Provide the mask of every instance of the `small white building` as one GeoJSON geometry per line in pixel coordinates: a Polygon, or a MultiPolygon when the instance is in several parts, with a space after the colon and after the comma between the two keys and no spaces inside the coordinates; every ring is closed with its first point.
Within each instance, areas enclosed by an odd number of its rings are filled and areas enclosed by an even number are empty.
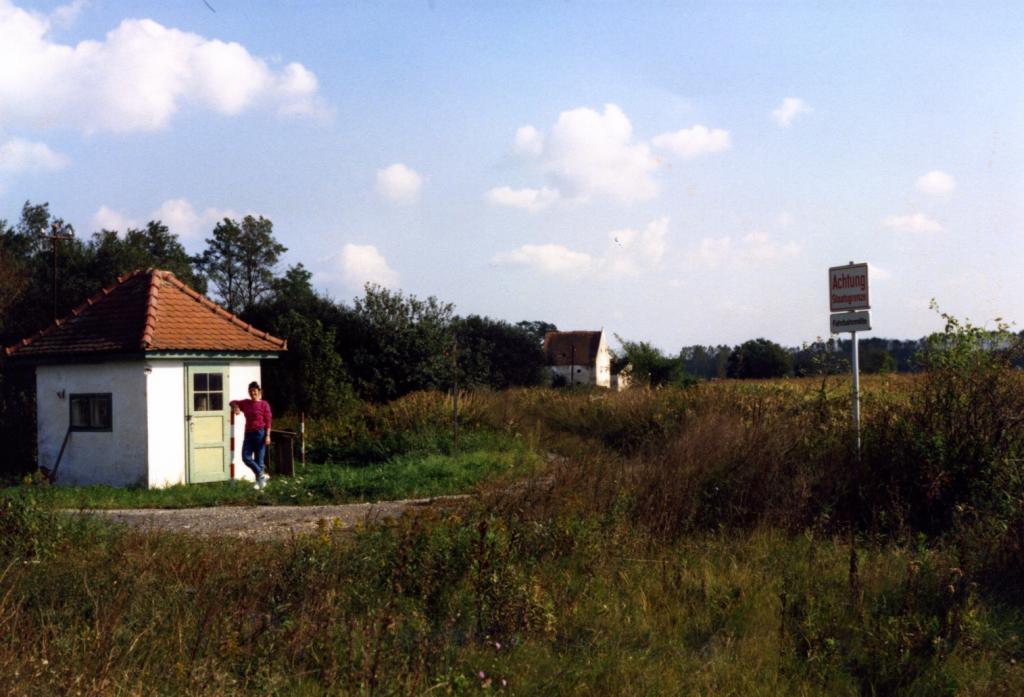
{"type": "Polygon", "coordinates": [[[555,380],[568,386],[579,385],[594,385],[607,388],[611,386],[611,356],[603,329],[599,331],[583,331],[549,332],[545,335],[543,349],[547,363],[555,380]]]}
{"type": "Polygon", "coordinates": [[[181,282],[171,272],[152,269],[126,275],[44,330],[5,350],[8,357],[36,365],[38,465],[55,475],[60,484],[164,487],[177,484],[220,481],[235,477],[252,479],[252,472],[241,463],[242,419],[232,429],[229,401],[247,398],[247,384],[260,380],[260,359],[276,358],[287,342],[254,328],[181,282]]]}

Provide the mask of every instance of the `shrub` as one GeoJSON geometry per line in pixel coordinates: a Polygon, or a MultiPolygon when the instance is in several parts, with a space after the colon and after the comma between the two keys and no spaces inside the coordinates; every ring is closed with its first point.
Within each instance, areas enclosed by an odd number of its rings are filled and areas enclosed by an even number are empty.
{"type": "Polygon", "coordinates": [[[946,322],[945,331],[931,336],[919,360],[926,370],[905,402],[892,402],[867,421],[865,430],[863,488],[868,509],[880,510],[910,528],[934,534],[950,530],[960,512],[975,520],[994,515],[1005,521],[1020,514],[1018,501],[1006,496],[1006,487],[1020,481],[1024,441],[1024,376],[1011,365],[1021,346],[1002,324],[993,332],[942,314],[946,322]]]}

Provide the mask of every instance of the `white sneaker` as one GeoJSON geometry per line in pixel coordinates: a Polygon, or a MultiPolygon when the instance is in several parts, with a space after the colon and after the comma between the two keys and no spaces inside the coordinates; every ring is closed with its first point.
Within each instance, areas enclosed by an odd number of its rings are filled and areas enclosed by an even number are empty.
{"type": "Polygon", "coordinates": [[[269,474],[263,473],[258,478],[256,484],[256,488],[262,490],[267,484],[270,478],[269,474]]]}

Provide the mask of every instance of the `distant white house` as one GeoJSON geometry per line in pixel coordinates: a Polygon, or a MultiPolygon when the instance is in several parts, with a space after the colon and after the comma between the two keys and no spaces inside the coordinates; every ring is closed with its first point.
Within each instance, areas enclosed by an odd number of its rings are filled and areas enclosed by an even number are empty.
{"type": "Polygon", "coordinates": [[[547,364],[555,381],[562,382],[566,385],[594,385],[607,388],[611,387],[611,356],[603,329],[598,331],[583,331],[549,332],[545,335],[543,348],[547,364]]]}
{"type": "Polygon", "coordinates": [[[260,359],[273,358],[286,349],[286,342],[254,328],[181,282],[170,272],[152,269],[127,275],[39,333],[4,350],[9,358],[36,366],[38,464],[64,484],[163,487],[176,484],[219,481],[253,476],[240,460],[242,421],[232,431],[229,401],[246,398],[248,383],[260,379],[260,359]]]}

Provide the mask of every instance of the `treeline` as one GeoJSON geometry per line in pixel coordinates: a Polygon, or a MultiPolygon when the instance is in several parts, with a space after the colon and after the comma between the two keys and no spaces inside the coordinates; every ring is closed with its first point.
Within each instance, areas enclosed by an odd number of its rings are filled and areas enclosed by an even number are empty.
{"type": "MultiPolygon", "coordinates": [[[[615,368],[628,371],[634,383],[650,385],[680,385],[700,379],[759,379],[783,377],[801,377],[850,372],[851,341],[847,339],[830,339],[811,343],[799,348],[787,348],[763,338],[746,341],[738,346],[718,345],[701,345],[685,346],[675,355],[666,354],[647,342],[632,342],[617,336],[622,348],[615,360],[615,368]]],[[[859,342],[859,366],[862,373],[911,372],[921,370],[921,352],[927,345],[926,339],[902,341],[878,338],[861,338],[859,342]]]]}
{"type": "MultiPolygon", "coordinates": [[[[102,230],[85,239],[68,234],[64,221],[52,215],[47,204],[24,203],[18,222],[0,221],[0,346],[7,346],[38,331],[123,274],[142,268],[155,267],[173,271],[184,283],[212,297],[247,321],[289,341],[289,352],[264,366],[264,385],[280,411],[327,415],[339,412],[357,400],[385,402],[417,390],[501,388],[550,384],[541,347],[544,334],[557,328],[545,321],[506,322],[476,315],[458,316],[452,305],[431,297],[424,299],[372,285],[348,305],[314,290],[310,272],[300,263],[281,270],[279,260],[288,249],[275,239],[271,220],[251,216],[217,222],[202,252],[191,256],[167,226],[158,221],[124,231],[102,230]],[[54,267],[58,277],[54,294],[54,267]]],[[[828,339],[791,350],[765,339],[753,339],[737,346],[686,346],[673,356],[649,344],[616,337],[622,345],[613,358],[613,372],[625,371],[634,385],[682,385],[700,379],[805,376],[849,371],[849,340],[828,339]]],[[[0,355],[0,436],[32,433],[31,372],[4,363],[0,355]]],[[[872,338],[860,340],[860,368],[865,373],[916,370],[924,340],[900,341],[872,338]]]]}
{"type": "MultiPolygon", "coordinates": [[[[544,333],[557,327],[541,320],[512,323],[476,315],[458,316],[451,305],[432,297],[424,299],[368,284],[363,295],[346,305],[314,290],[310,272],[300,263],[280,271],[279,259],[287,249],[275,239],[270,219],[248,216],[241,220],[225,219],[216,225],[201,254],[190,255],[167,226],[158,221],[125,231],[101,230],[84,239],[75,235],[44,205],[27,202],[17,223],[0,220],[0,346],[9,346],[42,329],[127,272],[152,267],[169,270],[188,285],[211,296],[246,321],[288,341],[289,351],[264,366],[264,386],[279,413],[303,411],[312,415],[331,415],[359,400],[383,402],[417,390],[500,388],[546,384],[548,377],[541,348],[544,333]],[[54,294],[54,244],[56,248],[57,290],[54,294]]],[[[34,384],[31,371],[5,360],[0,352],[0,429],[8,462],[31,462],[34,445],[34,384]]]]}

